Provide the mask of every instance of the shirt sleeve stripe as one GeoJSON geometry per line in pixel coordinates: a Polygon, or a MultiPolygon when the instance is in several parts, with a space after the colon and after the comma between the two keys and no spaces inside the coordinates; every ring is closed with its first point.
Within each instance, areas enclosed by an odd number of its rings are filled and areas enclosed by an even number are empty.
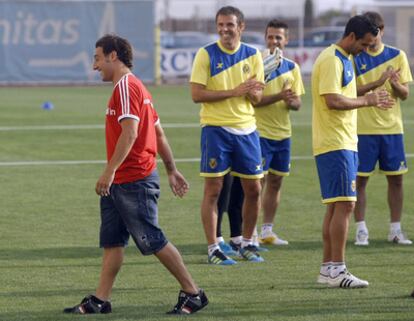
{"type": "Polygon", "coordinates": [[[123,116],[124,115],[128,115],[130,112],[129,90],[128,87],[128,75],[127,75],[121,80],[119,88],[122,111],[123,116]]]}

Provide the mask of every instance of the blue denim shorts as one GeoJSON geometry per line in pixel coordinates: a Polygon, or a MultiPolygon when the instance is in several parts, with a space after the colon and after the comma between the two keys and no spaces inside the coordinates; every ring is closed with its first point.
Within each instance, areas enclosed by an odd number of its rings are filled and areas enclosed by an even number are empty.
{"type": "Polygon", "coordinates": [[[156,253],[164,247],[168,242],[162,230],[158,225],[158,209],[157,202],[160,194],[159,181],[159,177],[156,170],[145,178],[133,182],[120,184],[113,184],[110,189],[110,195],[102,197],[100,201],[101,213],[100,242],[100,246],[105,248],[109,247],[126,246],[130,235],[131,235],[137,247],[143,255],[148,255],[156,253]]]}

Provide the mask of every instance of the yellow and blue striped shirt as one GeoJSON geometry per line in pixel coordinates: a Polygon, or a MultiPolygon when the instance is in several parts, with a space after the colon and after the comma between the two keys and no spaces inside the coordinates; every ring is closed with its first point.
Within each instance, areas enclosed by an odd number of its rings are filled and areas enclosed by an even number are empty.
{"type": "MultiPolygon", "coordinates": [[[[354,58],[357,78],[357,85],[363,85],[374,82],[379,79],[384,71],[391,67],[395,70],[400,69],[400,82],[404,84],[412,81],[412,77],[408,61],[404,52],[398,49],[383,44],[378,52],[363,52],[354,58]]],[[[358,110],[358,126],[357,128],[358,134],[403,134],[403,125],[400,104],[400,100],[393,94],[393,90],[388,80],[380,87],[386,89],[394,98],[396,103],[391,109],[383,110],[373,107],[362,108],[358,110]]]]}
{"type": "MultiPolygon", "coordinates": [[[[291,125],[288,106],[285,101],[281,100],[271,104],[255,108],[257,127],[260,137],[275,140],[282,140],[291,137],[291,125]]],[[[273,95],[281,92],[286,81],[288,83],[288,87],[299,96],[305,93],[299,66],[289,59],[283,58],[282,62],[279,68],[272,73],[266,86],[263,93],[264,96],[273,95]]]]}
{"type": "Polygon", "coordinates": [[[353,57],[347,53],[340,47],[335,44],[333,44],[321,52],[314,64],[312,74],[312,122],[313,152],[314,156],[332,151],[344,149],[348,150],[357,151],[357,110],[339,110],[329,109],[325,100],[324,95],[329,94],[337,94],[352,98],[357,98],[356,82],[353,63],[353,57]]]}
{"type": "MultiPolygon", "coordinates": [[[[242,43],[233,51],[226,50],[218,41],[201,48],[196,54],[191,75],[190,82],[205,85],[207,90],[230,90],[235,88],[253,76],[258,80],[264,82],[264,76],[263,63],[260,52],[255,48],[242,43]]],[[[238,129],[251,128],[255,126],[254,108],[249,100],[245,97],[235,97],[215,102],[208,102],[202,103],[200,114],[200,121],[202,125],[224,126],[238,129]]]]}

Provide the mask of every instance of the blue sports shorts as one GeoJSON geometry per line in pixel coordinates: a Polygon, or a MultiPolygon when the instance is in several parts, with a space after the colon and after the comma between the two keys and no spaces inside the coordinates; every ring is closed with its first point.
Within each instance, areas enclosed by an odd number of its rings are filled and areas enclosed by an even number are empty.
{"type": "Polygon", "coordinates": [[[269,172],[281,176],[288,176],[290,168],[290,153],[291,139],[287,138],[282,140],[273,140],[261,137],[260,138],[260,144],[261,146],[263,170],[266,175],[269,172]]]}
{"type": "Polygon", "coordinates": [[[131,235],[137,247],[143,255],[148,255],[156,253],[164,247],[168,242],[162,231],[158,225],[158,209],[157,202],[160,194],[159,183],[159,177],[156,170],[145,178],[130,183],[114,184],[110,187],[110,195],[101,197],[100,201],[101,213],[100,242],[100,247],[106,248],[111,247],[126,246],[130,235],[131,235]]]}
{"type": "Polygon", "coordinates": [[[244,178],[254,179],[263,177],[261,154],[259,137],[257,131],[247,135],[236,135],[228,132],[220,126],[206,126],[202,128],[201,137],[201,153],[200,176],[207,177],[222,177],[230,171],[232,175],[244,178]]]}
{"type": "Polygon", "coordinates": [[[358,164],[358,153],[350,150],[337,150],[318,155],[315,157],[319,178],[322,197],[322,203],[331,203],[339,201],[356,201],[356,176],[358,164]]]}
{"type": "Polygon", "coordinates": [[[378,162],[380,172],[386,175],[398,175],[406,173],[408,171],[404,149],[403,134],[396,134],[394,135],[358,135],[358,155],[359,159],[358,176],[369,176],[374,173],[377,162],[378,162]]]}

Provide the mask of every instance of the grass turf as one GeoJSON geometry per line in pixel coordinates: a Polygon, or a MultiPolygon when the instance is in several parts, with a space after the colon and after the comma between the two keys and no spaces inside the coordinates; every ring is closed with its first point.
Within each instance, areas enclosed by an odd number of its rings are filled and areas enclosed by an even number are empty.
{"type": "MultiPolygon", "coordinates": [[[[103,128],[71,129],[52,129],[57,125],[103,125],[107,99],[111,91],[110,86],[96,87],[0,88],[2,116],[0,120],[1,151],[0,156],[1,199],[0,230],[0,320],[10,321],[19,320],[82,320],[84,316],[68,316],[61,313],[62,308],[78,303],[83,296],[94,291],[100,270],[101,252],[97,247],[99,223],[98,197],[94,193],[94,185],[103,168],[103,164],[75,164],[19,165],[14,162],[31,161],[103,160],[105,156],[103,128]],[[49,111],[41,109],[43,101],[51,101],[56,108],[49,111]]],[[[395,246],[386,241],[389,218],[386,200],[386,184],[384,176],[376,175],[369,182],[367,220],[370,231],[370,247],[354,247],[353,242],[355,228],[351,225],[346,261],[352,273],[370,281],[370,288],[351,290],[327,289],[315,283],[321,257],[321,225],[325,208],[320,202],[319,186],[311,153],[311,108],[310,91],[308,87],[301,111],[292,114],[293,127],[292,156],[302,156],[292,160],[291,176],[284,180],[282,199],[277,218],[277,233],[290,241],[290,246],[274,248],[264,254],[265,263],[257,264],[243,262],[233,267],[215,267],[206,264],[206,246],[200,220],[199,208],[204,181],[198,176],[198,162],[185,162],[177,164],[191,184],[191,191],[184,200],[175,199],[169,191],[161,165],[162,194],[160,204],[160,223],[169,238],[180,250],[197,283],[204,288],[210,299],[210,305],[194,317],[198,320],[279,320],[287,321],[364,320],[413,320],[414,300],[408,296],[414,286],[414,247],[395,246]]],[[[178,318],[163,314],[175,304],[179,286],[154,257],[142,257],[132,244],[126,251],[125,263],[113,291],[113,314],[105,316],[87,316],[88,320],[173,320],[178,318]]],[[[187,86],[162,86],[151,88],[162,123],[197,123],[199,107],[191,102],[187,86]]],[[[199,127],[165,129],[177,159],[199,157],[199,127]]],[[[414,179],[410,171],[405,177],[405,199],[403,227],[413,238],[414,179]]],[[[404,103],[406,149],[410,168],[414,151],[414,97],[404,103]]],[[[229,234],[226,217],[223,223],[224,236],[229,234]]]]}

